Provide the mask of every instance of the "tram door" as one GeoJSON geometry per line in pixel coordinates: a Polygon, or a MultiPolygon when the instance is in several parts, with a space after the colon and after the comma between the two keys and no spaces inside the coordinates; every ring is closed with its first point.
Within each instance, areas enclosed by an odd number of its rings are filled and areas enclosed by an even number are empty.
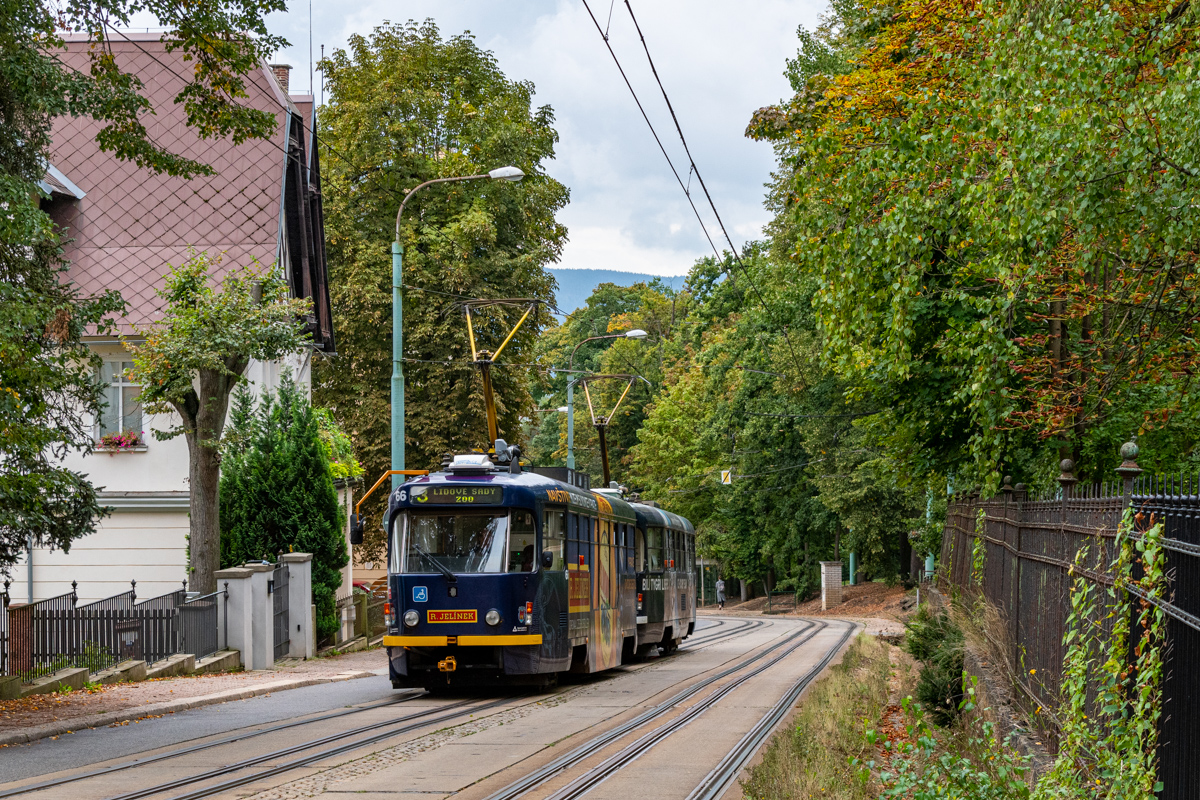
{"type": "Polygon", "coordinates": [[[578,645],[590,635],[590,621],[592,605],[592,592],[590,568],[592,560],[589,530],[591,518],[571,512],[568,516],[567,545],[568,589],[569,605],[569,636],[578,645]]]}
{"type": "Polygon", "coordinates": [[[619,610],[616,605],[617,569],[614,550],[614,530],[612,520],[599,518],[595,540],[595,593],[593,597],[593,646],[589,648],[590,667],[594,672],[619,665],[622,639],[620,633],[619,610]]]}

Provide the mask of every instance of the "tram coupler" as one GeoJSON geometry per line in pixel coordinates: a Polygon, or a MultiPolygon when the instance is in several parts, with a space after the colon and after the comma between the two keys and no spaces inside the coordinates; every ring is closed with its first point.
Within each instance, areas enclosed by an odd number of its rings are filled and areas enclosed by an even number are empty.
{"type": "Polygon", "coordinates": [[[448,656],[447,658],[438,662],[438,667],[439,671],[448,673],[456,671],[457,665],[456,658],[453,656],[448,656]]]}

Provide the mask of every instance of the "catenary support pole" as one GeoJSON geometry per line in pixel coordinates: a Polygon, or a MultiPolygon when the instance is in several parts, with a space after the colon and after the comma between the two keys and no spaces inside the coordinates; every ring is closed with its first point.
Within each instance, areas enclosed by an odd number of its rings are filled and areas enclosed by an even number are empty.
{"type": "Polygon", "coordinates": [[[574,440],[574,428],[573,397],[575,381],[570,379],[567,386],[567,423],[568,427],[567,438],[567,450],[566,467],[573,470],[575,467],[575,462],[573,446],[574,440]]]}
{"type": "Polygon", "coordinates": [[[851,552],[849,555],[849,585],[856,585],[856,581],[857,561],[855,552],[851,552]]]}
{"type": "MultiPolygon", "coordinates": [[[[402,268],[403,246],[398,240],[392,243],[393,327],[393,342],[392,351],[393,369],[391,383],[391,470],[405,470],[405,429],[404,397],[405,391],[403,369],[403,313],[402,268]]],[[[391,481],[393,492],[399,487],[404,479],[402,475],[394,474],[391,481]]]]}

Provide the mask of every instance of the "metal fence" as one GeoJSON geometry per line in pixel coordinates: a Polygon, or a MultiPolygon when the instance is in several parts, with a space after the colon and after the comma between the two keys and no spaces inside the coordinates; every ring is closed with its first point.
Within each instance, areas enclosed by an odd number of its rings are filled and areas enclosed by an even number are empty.
{"type": "Polygon", "coordinates": [[[275,565],[269,587],[269,593],[272,597],[273,619],[273,652],[275,660],[287,656],[290,648],[289,583],[290,574],[287,563],[280,561],[275,565]]]}
{"type": "Polygon", "coordinates": [[[217,592],[209,594],[197,596],[187,600],[179,607],[180,612],[181,648],[182,652],[193,654],[198,660],[212,655],[218,651],[218,613],[219,605],[218,598],[221,593],[217,592]]]}
{"type": "MultiPolygon", "coordinates": [[[[1000,495],[986,500],[972,494],[955,496],[949,505],[938,573],[940,583],[952,592],[981,594],[1003,619],[1006,641],[998,642],[1007,652],[1011,669],[1030,704],[1053,710],[1059,702],[1071,584],[1077,575],[1105,590],[1115,583],[1109,567],[1114,557],[1114,540],[1123,511],[1130,506],[1163,525],[1171,601],[1161,604],[1168,617],[1163,716],[1160,725],[1159,761],[1164,800],[1200,797],[1200,761],[1192,755],[1200,740],[1200,532],[1200,479],[1192,476],[1139,477],[1136,447],[1125,446],[1119,481],[1079,487],[1069,461],[1064,461],[1057,492],[1035,497],[1006,478],[1000,495]],[[1089,546],[1087,561],[1071,570],[1083,546],[1089,546]]],[[[1110,632],[1112,621],[1107,609],[1100,607],[1094,622],[1110,632]]]]}
{"type": "Polygon", "coordinates": [[[0,615],[0,675],[7,675],[9,640],[8,608],[10,599],[9,589],[10,581],[6,579],[3,585],[3,592],[0,596],[0,601],[3,605],[0,615]]]}
{"type": "Polygon", "coordinates": [[[27,605],[10,605],[6,598],[4,620],[6,652],[4,674],[20,675],[26,683],[67,667],[82,667],[94,672],[106,669],[126,659],[137,659],[153,663],[185,651],[185,644],[197,644],[196,657],[203,657],[216,651],[217,625],[217,605],[212,595],[187,603],[185,588],[139,602],[136,593],[136,581],[131,581],[131,590],[93,603],[77,605],[77,583],[72,582],[72,592],[27,605]]]}

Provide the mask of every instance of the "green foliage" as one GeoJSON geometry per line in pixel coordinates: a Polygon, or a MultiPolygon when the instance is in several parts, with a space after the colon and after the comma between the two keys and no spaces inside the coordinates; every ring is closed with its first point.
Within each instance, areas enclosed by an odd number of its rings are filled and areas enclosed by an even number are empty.
{"type": "Polygon", "coordinates": [[[945,612],[932,613],[928,605],[923,605],[906,626],[904,649],[922,664],[918,679],[917,696],[926,711],[937,724],[945,726],[954,722],[960,710],[963,693],[964,635],[945,612]]]}
{"type": "Polygon", "coordinates": [[[302,395],[289,374],[285,373],[277,393],[263,395],[256,407],[247,388],[236,392],[229,427],[235,433],[224,449],[221,482],[221,565],[227,567],[259,559],[273,560],[280,552],[305,552],[313,554],[312,571],[313,600],[317,607],[317,639],[331,636],[337,629],[336,594],[342,582],[341,570],[348,562],[345,534],[346,515],[339,506],[326,447],[321,438],[319,415],[302,395]]]}
{"type": "MultiPolygon", "coordinates": [[[[881,797],[911,800],[1025,800],[1031,796],[1025,777],[1029,770],[1023,758],[1003,748],[995,736],[993,723],[982,721],[971,722],[946,742],[939,742],[936,732],[926,723],[922,709],[906,697],[901,706],[911,720],[908,729],[912,741],[894,742],[892,761],[879,772],[884,787],[881,797]]],[[[963,698],[960,709],[969,720],[975,708],[975,686],[970,686],[963,698]]],[[[872,745],[878,740],[878,734],[868,733],[872,745]]]]}
{"type": "Polygon", "coordinates": [[[132,378],[143,385],[139,400],[150,413],[176,412],[182,424],[173,429],[153,433],[160,440],[182,435],[188,440],[190,499],[188,552],[192,586],[199,591],[215,591],[220,542],[219,487],[221,462],[219,448],[231,395],[253,358],[269,362],[300,350],[307,338],[302,317],[310,305],[307,300],[289,298],[286,282],[271,270],[245,266],[223,273],[219,291],[212,271],[221,259],[194,250],[187,261],[171,269],[158,295],[167,303],[161,320],[139,331],[145,338],[140,344],[126,343],[133,356],[132,378]]]}
{"type": "Polygon", "coordinates": [[[167,303],[163,319],[137,331],[145,337],[143,343],[126,345],[134,359],[134,379],[143,384],[140,401],[150,413],[178,412],[183,418],[183,426],[169,431],[153,431],[160,440],[187,433],[206,447],[216,448],[221,430],[197,430],[194,423],[206,403],[226,404],[227,398],[201,397],[194,384],[198,376],[209,375],[225,379],[231,388],[240,379],[251,359],[272,360],[297,351],[306,339],[300,317],[308,308],[308,300],[289,298],[286,281],[274,271],[256,264],[221,273],[218,291],[215,272],[223,257],[193,250],[188,260],[171,268],[158,295],[167,303]]]}
{"type": "MultiPolygon", "coordinates": [[[[559,256],[567,232],[554,216],[567,203],[567,189],[547,175],[543,163],[553,157],[557,136],[550,107],[533,108],[533,85],[505,77],[492,54],[479,48],[468,34],[442,39],[434,23],[380,25],[369,37],[351,36],[347,50],[337,50],[321,64],[330,96],[321,116],[327,241],[331,271],[331,301],[338,324],[338,359],[314,365],[314,397],[346,430],[371,481],[390,465],[391,295],[391,244],[400,200],[420,183],[436,177],[476,175],[507,164],[521,168],[528,176],[519,183],[482,180],[436,185],[423,190],[407,204],[400,233],[404,251],[404,337],[406,389],[406,467],[436,469],[444,453],[488,445],[482,391],[477,369],[471,364],[465,321],[453,295],[484,298],[525,297],[553,302],[553,278],[543,268],[559,256]]],[[[544,305],[536,319],[525,322],[492,372],[502,437],[520,442],[520,420],[532,406],[528,368],[519,365],[531,363],[538,330],[552,319],[544,305]]],[[[517,318],[506,306],[473,315],[479,348],[494,351],[517,318]]],[[[382,559],[383,538],[370,523],[363,558],[382,559]]],[[[383,497],[363,511],[379,519],[383,497]]]]}
{"type": "Polygon", "coordinates": [[[322,447],[331,469],[331,473],[334,479],[362,477],[364,470],[354,454],[352,441],[327,409],[313,409],[317,419],[322,447]]]}
{"type": "MultiPolygon", "coordinates": [[[[775,143],[780,165],[772,192],[774,246],[800,275],[817,281],[813,302],[829,365],[855,394],[890,409],[894,445],[888,457],[912,474],[951,473],[986,487],[998,484],[1002,464],[1024,481],[1068,455],[1085,478],[1106,474],[1118,444],[1140,428],[1168,464],[1195,461],[1197,411],[1191,379],[1197,360],[1197,219],[1174,211],[1189,203],[1197,187],[1197,52],[1192,45],[1199,19],[1194,6],[1151,2],[1116,7],[1097,1],[1065,4],[850,0],[836,3],[821,30],[802,34],[802,54],[788,66],[796,96],[757,113],[747,133],[775,143]]],[[[803,281],[793,281],[782,296],[804,294],[803,281]]]]}
{"type": "Polygon", "coordinates": [[[978,511],[976,520],[974,537],[972,541],[972,559],[971,582],[978,590],[982,591],[984,581],[987,551],[985,538],[986,530],[986,511],[981,507],[978,511]]]}

